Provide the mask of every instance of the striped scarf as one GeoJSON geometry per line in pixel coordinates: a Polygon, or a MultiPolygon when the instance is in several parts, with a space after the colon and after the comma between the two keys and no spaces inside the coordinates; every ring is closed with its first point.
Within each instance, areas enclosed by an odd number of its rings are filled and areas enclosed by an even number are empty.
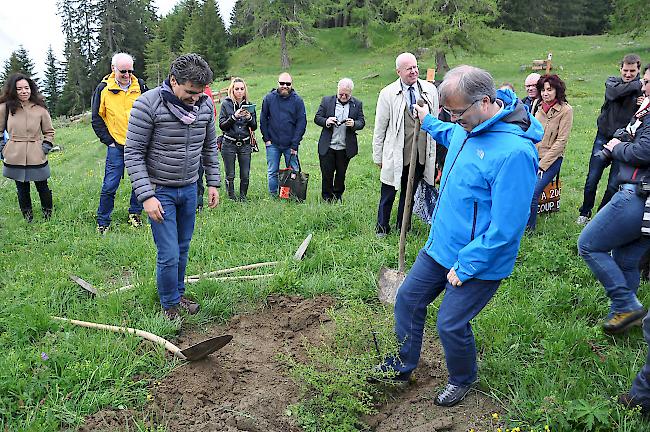
{"type": "Polygon", "coordinates": [[[192,124],[197,118],[200,102],[192,106],[189,106],[182,102],[173,92],[168,79],[165,80],[160,88],[160,93],[164,104],[170,111],[175,116],[184,124],[187,125],[192,124]]]}

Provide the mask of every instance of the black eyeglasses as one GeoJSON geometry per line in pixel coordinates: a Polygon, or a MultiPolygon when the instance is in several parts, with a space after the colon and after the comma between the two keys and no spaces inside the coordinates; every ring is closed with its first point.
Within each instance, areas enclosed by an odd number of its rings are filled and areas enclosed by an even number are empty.
{"type": "Polygon", "coordinates": [[[461,118],[465,113],[468,110],[476,103],[482,100],[482,98],[480,99],[474,100],[473,102],[469,104],[466,108],[459,112],[450,110],[446,107],[443,106],[442,109],[451,117],[461,118]]]}
{"type": "Polygon", "coordinates": [[[278,81],[278,84],[281,86],[291,87],[292,86],[292,82],[288,82],[278,81]]]}
{"type": "Polygon", "coordinates": [[[120,73],[125,74],[131,74],[135,71],[130,69],[126,69],[124,70],[118,70],[120,73]]]}

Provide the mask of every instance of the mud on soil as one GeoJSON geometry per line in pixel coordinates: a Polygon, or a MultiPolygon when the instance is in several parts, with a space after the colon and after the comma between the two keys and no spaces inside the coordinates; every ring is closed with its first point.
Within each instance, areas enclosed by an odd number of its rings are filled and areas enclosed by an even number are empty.
{"type": "MultiPolygon", "coordinates": [[[[187,332],[173,342],[182,347],[210,337],[226,333],[233,335],[232,343],[203,360],[184,364],[150,389],[154,399],[140,411],[105,409],[87,418],[79,432],[102,431],[137,431],[136,422],[140,421],[149,426],[162,425],[167,431],[280,432],[300,431],[293,418],[285,415],[287,406],[299,401],[299,387],[288,375],[285,366],[276,358],[279,353],[289,354],[300,361],[306,360],[305,339],[313,346],[323,342],[323,325],[331,322],[326,311],[336,303],[332,297],[304,298],[297,296],[269,296],[266,307],[251,314],[234,316],[226,326],[214,326],[207,332],[187,332]]],[[[479,392],[471,392],[463,403],[450,409],[442,409],[433,404],[434,392],[446,383],[446,369],[441,348],[429,335],[423,345],[422,359],[415,373],[415,382],[404,392],[394,393],[389,390],[389,401],[378,408],[378,414],[363,419],[376,432],[407,431],[411,432],[466,431],[472,428],[478,431],[493,431],[497,429],[491,417],[492,413],[501,411],[493,401],[479,392]]]]}

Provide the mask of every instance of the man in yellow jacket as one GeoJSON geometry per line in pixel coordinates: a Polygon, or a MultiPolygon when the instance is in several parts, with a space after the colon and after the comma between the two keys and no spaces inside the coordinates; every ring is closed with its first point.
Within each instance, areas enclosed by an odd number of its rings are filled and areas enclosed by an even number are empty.
{"type": "MultiPolygon", "coordinates": [[[[114,205],[115,194],[124,175],[124,145],[130,112],[134,102],[141,94],[147,91],[144,81],[133,75],[133,58],[127,53],[117,53],[112,57],[111,66],[112,72],[103,78],[94,93],[92,103],[92,126],[100,141],[107,146],[107,152],[104,176],[97,213],[97,231],[101,234],[105,234],[111,224],[111,215],[114,205]]],[[[140,215],[143,209],[132,190],[130,201],[128,221],[131,226],[138,227],[142,225],[140,215]]]]}

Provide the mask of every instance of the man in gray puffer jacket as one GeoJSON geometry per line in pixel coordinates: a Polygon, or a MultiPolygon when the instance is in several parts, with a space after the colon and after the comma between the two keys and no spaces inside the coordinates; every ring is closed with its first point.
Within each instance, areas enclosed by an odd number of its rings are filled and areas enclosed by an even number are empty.
{"type": "Polygon", "coordinates": [[[125,148],[125,164],[138,200],[142,203],[150,219],[151,230],[157,249],[157,289],[165,316],[171,320],[179,318],[179,308],[193,315],[199,311],[199,305],[184,296],[185,288],[184,281],[190,241],[194,230],[198,172],[201,159],[204,166],[208,188],[209,208],[215,208],[219,201],[220,175],[213,104],[211,99],[203,93],[205,86],[212,81],[213,75],[207,63],[198,54],[187,54],[179,57],[171,64],[169,76],[162,85],[145,93],[135,101],[130,115],[125,148]]]}

